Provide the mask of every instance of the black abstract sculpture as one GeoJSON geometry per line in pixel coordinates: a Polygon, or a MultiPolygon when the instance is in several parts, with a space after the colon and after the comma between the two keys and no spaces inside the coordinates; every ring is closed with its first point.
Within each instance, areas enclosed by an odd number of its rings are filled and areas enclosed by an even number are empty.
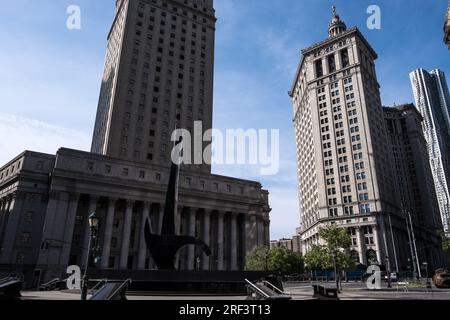
{"type": "MultiPolygon", "coordinates": [[[[175,216],[177,211],[179,171],[179,164],[175,163],[172,163],[169,184],[166,199],[162,226],[161,235],[153,234],[151,230],[149,220],[147,220],[145,228],[145,237],[147,246],[153,258],[154,262],[159,270],[176,270],[175,265],[175,257],[178,251],[183,247],[189,245],[195,245],[201,247],[205,254],[209,256],[211,255],[211,251],[208,245],[203,241],[191,236],[179,236],[175,234],[175,216]]],[[[181,137],[179,141],[175,146],[176,147],[183,142],[181,137]]]]}

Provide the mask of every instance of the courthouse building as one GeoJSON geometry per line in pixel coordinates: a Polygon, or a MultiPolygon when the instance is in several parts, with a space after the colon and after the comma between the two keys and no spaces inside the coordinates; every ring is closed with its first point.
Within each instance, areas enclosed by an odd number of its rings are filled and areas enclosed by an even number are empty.
{"type": "MultiPolygon", "coordinates": [[[[204,132],[212,127],[215,15],[212,0],[117,0],[113,25],[108,37],[108,46],[91,153],[61,148],[55,155],[26,151],[0,169],[0,272],[16,271],[25,273],[28,285],[63,277],[67,266],[75,264],[84,268],[89,240],[88,215],[95,211],[100,218],[99,257],[98,268],[142,270],[154,269],[154,264],[144,242],[144,222],[150,217],[153,232],[159,233],[170,171],[172,142],[171,137],[174,128],[183,128],[194,134],[194,121],[202,121],[204,132]]],[[[243,270],[246,254],[257,246],[269,245],[269,213],[268,192],[258,183],[211,174],[211,165],[207,164],[181,166],[178,213],[176,217],[176,230],[180,234],[197,236],[210,245],[213,253],[209,258],[192,246],[181,250],[177,259],[177,268],[187,270],[243,270]]]]}

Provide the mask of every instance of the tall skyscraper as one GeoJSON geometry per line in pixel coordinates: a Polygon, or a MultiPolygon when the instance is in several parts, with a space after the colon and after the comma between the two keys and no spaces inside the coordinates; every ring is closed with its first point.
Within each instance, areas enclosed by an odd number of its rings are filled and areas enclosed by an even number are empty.
{"type": "Polygon", "coordinates": [[[365,264],[371,261],[385,262],[385,258],[389,255],[393,266],[394,258],[393,246],[387,242],[391,236],[387,223],[404,225],[404,220],[400,215],[391,168],[382,106],[374,62],[377,58],[377,54],[356,27],[349,30],[334,9],[332,21],[328,29],[328,39],[303,50],[300,64],[290,94],[293,101],[298,160],[299,191],[301,206],[301,232],[303,247],[302,251],[307,252],[312,245],[320,243],[319,234],[320,228],[333,224],[348,228],[353,238],[352,254],[356,260],[365,264]]]}
{"type": "MultiPolygon", "coordinates": [[[[422,131],[423,118],[413,104],[407,104],[389,108],[385,106],[384,111],[393,163],[393,168],[402,209],[405,215],[405,224],[410,235],[414,235],[415,243],[417,250],[418,262],[434,262],[433,267],[443,266],[440,241],[437,231],[442,230],[442,222],[440,218],[440,212],[429,159],[427,144],[422,131]]],[[[396,253],[403,261],[409,257],[413,248],[414,258],[416,254],[415,246],[411,246],[408,251],[401,250],[396,253]]],[[[408,242],[412,243],[412,239],[401,239],[402,232],[395,228],[392,239],[396,242],[408,242]]]]}
{"type": "Polygon", "coordinates": [[[446,19],[444,25],[444,34],[445,34],[444,38],[444,42],[449,46],[449,51],[450,49],[450,2],[449,2],[446,19]]]}
{"type": "Polygon", "coordinates": [[[423,136],[416,136],[421,118],[409,109],[384,114],[374,62],[377,58],[377,54],[356,27],[349,29],[333,8],[333,17],[328,29],[329,38],[303,50],[301,61],[290,94],[293,100],[294,121],[297,147],[301,225],[298,233],[301,237],[302,253],[308,252],[312,245],[323,244],[319,236],[320,229],[332,225],[347,229],[352,239],[351,254],[356,261],[363,264],[377,262],[384,265],[389,261],[391,269],[407,269],[409,261],[414,261],[415,270],[419,271],[421,262],[426,260],[435,267],[442,264],[436,223],[436,196],[433,190],[429,191],[430,179],[426,179],[427,171],[431,176],[427,162],[423,163],[425,146],[423,136]],[[388,131],[387,124],[402,127],[403,121],[417,121],[415,129],[410,126],[399,138],[396,131],[388,131]],[[415,151],[397,148],[398,139],[416,147],[415,151]],[[399,156],[409,164],[408,168],[398,168],[399,159],[394,156],[399,156]],[[418,192],[424,197],[420,203],[413,197],[418,192]],[[412,113],[410,117],[403,119],[402,112],[412,113]],[[414,170],[414,177],[407,178],[414,170]],[[424,181],[428,181],[427,185],[420,185],[424,181]],[[392,120],[399,115],[401,119],[392,120]]]}
{"type": "Polygon", "coordinates": [[[450,97],[447,84],[444,73],[440,70],[434,70],[429,73],[422,69],[418,69],[410,74],[411,81],[416,105],[424,119],[422,124],[424,135],[428,144],[428,151],[437,195],[442,219],[442,223],[446,231],[449,231],[450,199],[449,187],[450,175],[450,97]]]}
{"type": "MultiPolygon", "coordinates": [[[[212,0],[174,0],[170,1],[152,0],[141,0],[137,1],[121,0],[116,2],[116,15],[109,35],[105,66],[92,145],[92,152],[118,158],[154,164],[170,165],[172,145],[171,136],[175,128],[183,128],[194,134],[194,121],[202,121],[201,135],[212,126],[213,82],[215,30],[216,19],[212,0]]],[[[202,165],[197,167],[189,165],[188,169],[200,169],[204,172],[210,172],[210,165],[202,165]]]]}

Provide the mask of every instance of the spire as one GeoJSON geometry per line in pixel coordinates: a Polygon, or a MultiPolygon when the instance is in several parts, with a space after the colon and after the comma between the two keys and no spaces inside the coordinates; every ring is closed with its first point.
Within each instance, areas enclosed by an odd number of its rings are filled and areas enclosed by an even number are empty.
{"type": "Polygon", "coordinates": [[[347,30],[346,24],[340,19],[340,17],[337,13],[336,5],[335,7],[334,4],[332,8],[333,12],[333,15],[331,23],[330,22],[328,30],[329,36],[330,38],[338,35],[347,30]]]}

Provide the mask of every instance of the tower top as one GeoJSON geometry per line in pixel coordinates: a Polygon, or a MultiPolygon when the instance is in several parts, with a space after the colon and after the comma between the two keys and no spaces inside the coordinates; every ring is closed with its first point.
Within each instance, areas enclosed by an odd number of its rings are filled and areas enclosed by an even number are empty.
{"type": "Polygon", "coordinates": [[[330,22],[328,30],[329,36],[330,38],[338,35],[347,30],[347,27],[345,23],[341,20],[339,14],[338,16],[336,6],[333,5],[332,9],[333,11],[333,15],[331,23],[330,22]]]}

